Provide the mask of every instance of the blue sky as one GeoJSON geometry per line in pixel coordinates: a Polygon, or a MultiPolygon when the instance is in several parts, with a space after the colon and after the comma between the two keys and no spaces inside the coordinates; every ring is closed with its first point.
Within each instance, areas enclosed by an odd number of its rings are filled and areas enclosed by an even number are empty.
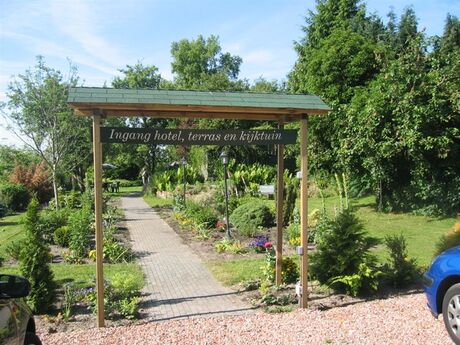
{"type": "MultiPolygon", "coordinates": [[[[308,10],[314,10],[315,1],[311,0],[193,0],[36,0],[0,0],[0,101],[5,101],[7,86],[12,76],[21,73],[34,64],[36,55],[43,55],[47,64],[66,73],[68,69],[68,58],[76,65],[85,86],[102,86],[106,81],[109,86],[118,69],[128,64],[135,64],[138,60],[145,64],[157,65],[163,78],[172,79],[170,49],[171,43],[184,38],[193,39],[200,34],[206,37],[212,34],[219,36],[223,50],[242,57],[243,61],[240,77],[252,80],[261,76],[270,79],[283,79],[291,69],[296,59],[292,43],[302,37],[301,27],[305,24],[304,18],[308,10]]],[[[460,0],[367,0],[368,12],[375,12],[383,18],[393,8],[398,17],[406,6],[413,6],[419,21],[419,28],[425,28],[428,35],[441,34],[447,12],[460,17],[460,0]]],[[[0,143],[15,143],[19,142],[0,127],[0,143]]]]}

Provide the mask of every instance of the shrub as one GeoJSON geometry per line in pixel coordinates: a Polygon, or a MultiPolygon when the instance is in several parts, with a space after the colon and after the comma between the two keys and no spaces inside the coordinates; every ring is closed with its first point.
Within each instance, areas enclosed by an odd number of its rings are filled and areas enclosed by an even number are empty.
{"type": "Polygon", "coordinates": [[[294,212],[297,195],[297,192],[299,188],[299,179],[285,171],[284,176],[286,182],[285,195],[284,200],[285,198],[283,213],[283,224],[286,225],[290,224],[294,218],[294,212]]]}
{"type": "Polygon", "coordinates": [[[239,254],[244,252],[244,248],[242,246],[240,241],[229,239],[223,239],[221,240],[216,242],[215,247],[216,252],[221,253],[227,252],[228,253],[239,254]]]}
{"type": "MultiPolygon", "coordinates": [[[[142,285],[133,275],[117,273],[115,274],[110,282],[105,284],[104,294],[105,312],[108,318],[114,318],[118,316],[122,316],[129,319],[133,318],[137,315],[140,292],[142,285]]],[[[93,312],[97,312],[97,306],[96,291],[92,288],[87,297],[90,303],[90,308],[93,312]]]]}
{"type": "Polygon", "coordinates": [[[71,239],[68,247],[72,250],[72,255],[78,259],[84,259],[90,246],[90,233],[92,221],[92,213],[86,208],[84,208],[73,212],[69,217],[69,223],[68,225],[71,230],[71,239]]]}
{"type": "Polygon", "coordinates": [[[456,222],[450,230],[440,238],[436,245],[435,253],[435,257],[436,256],[440,254],[446,250],[453,247],[460,245],[460,218],[458,218],[456,222]]]}
{"type": "Polygon", "coordinates": [[[199,226],[206,229],[211,229],[215,228],[215,226],[218,220],[217,216],[209,205],[202,205],[191,201],[187,203],[186,215],[192,219],[196,226],[199,226]]]}
{"type": "Polygon", "coordinates": [[[241,236],[253,237],[257,232],[260,227],[268,227],[272,225],[274,220],[274,216],[270,210],[265,204],[258,202],[249,202],[240,206],[234,211],[230,217],[230,222],[235,225],[239,232],[241,236]]]}
{"type": "Polygon", "coordinates": [[[50,309],[54,300],[56,285],[54,281],[54,277],[49,264],[51,257],[50,249],[44,242],[40,232],[37,229],[36,225],[39,221],[38,202],[35,198],[29,204],[25,218],[25,225],[24,225],[26,236],[24,245],[20,253],[20,270],[22,275],[30,281],[30,293],[28,299],[28,303],[35,312],[40,313],[44,312],[50,309]]]}
{"type": "Polygon", "coordinates": [[[38,164],[32,164],[25,166],[18,164],[16,164],[11,174],[10,179],[10,183],[20,184],[24,186],[30,195],[35,195],[40,203],[48,202],[51,198],[53,193],[50,176],[46,168],[46,164],[43,162],[38,164]]]}
{"type": "Polygon", "coordinates": [[[404,235],[400,234],[401,235],[386,236],[384,240],[390,257],[387,276],[395,287],[402,287],[407,286],[414,282],[420,275],[415,259],[410,259],[408,258],[406,241],[404,235]]]}
{"type": "Polygon", "coordinates": [[[378,287],[379,280],[378,279],[381,274],[381,272],[373,269],[369,263],[365,262],[361,262],[356,273],[349,275],[339,276],[332,279],[329,284],[331,286],[335,286],[338,284],[343,286],[347,294],[349,294],[355,297],[359,294],[365,292],[376,291],[378,287]]]}
{"type": "Polygon", "coordinates": [[[54,239],[54,234],[56,230],[66,225],[67,225],[69,214],[69,209],[61,209],[57,210],[53,209],[47,209],[42,211],[40,215],[40,220],[39,227],[44,239],[48,242],[52,242],[54,239]]]}
{"type": "Polygon", "coordinates": [[[113,238],[110,239],[104,241],[103,252],[104,261],[110,263],[119,263],[128,262],[133,259],[133,254],[132,249],[117,241],[113,238]]]}
{"type": "MultiPolygon", "coordinates": [[[[276,267],[276,258],[275,251],[273,247],[269,241],[265,246],[266,250],[266,255],[265,264],[262,268],[262,272],[265,279],[265,283],[269,285],[275,283],[276,267]]],[[[287,257],[283,257],[282,262],[282,269],[281,273],[282,279],[282,283],[287,284],[295,283],[299,277],[299,271],[298,267],[296,263],[293,258],[287,257]]]]}
{"type": "Polygon", "coordinates": [[[25,210],[30,199],[30,195],[24,185],[18,184],[8,183],[0,184],[0,202],[4,205],[9,209],[13,211],[19,212],[25,210]]]}
{"type": "Polygon", "coordinates": [[[20,257],[21,250],[24,245],[24,241],[26,240],[16,240],[18,241],[13,241],[9,244],[7,246],[5,249],[6,254],[12,259],[18,261],[19,261],[20,257]]]}
{"type": "MultiPolygon", "coordinates": [[[[339,213],[336,218],[332,219],[325,216],[318,222],[316,238],[316,251],[310,255],[310,271],[313,277],[318,280],[321,284],[326,284],[336,289],[341,287],[340,284],[333,284],[334,279],[340,279],[346,276],[360,275],[360,265],[364,263],[372,268],[373,257],[369,253],[369,244],[361,222],[351,210],[346,209],[339,213]]],[[[369,287],[365,285],[366,281],[363,280],[360,287],[361,290],[365,290],[369,287]]],[[[365,268],[361,266],[362,272],[365,268]]]]}
{"type": "Polygon", "coordinates": [[[54,231],[53,237],[54,243],[62,247],[69,247],[72,235],[71,230],[69,226],[62,226],[54,231]]]}

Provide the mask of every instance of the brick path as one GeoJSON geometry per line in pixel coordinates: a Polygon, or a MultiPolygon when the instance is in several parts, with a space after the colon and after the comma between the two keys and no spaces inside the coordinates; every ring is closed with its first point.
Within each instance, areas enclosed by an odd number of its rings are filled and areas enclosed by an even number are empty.
{"type": "Polygon", "coordinates": [[[141,197],[132,195],[121,198],[121,206],[125,211],[126,224],[131,237],[133,250],[140,256],[139,262],[145,275],[146,285],[143,291],[145,295],[140,312],[148,314],[147,318],[155,320],[162,320],[184,318],[195,316],[234,314],[249,312],[251,307],[240,300],[233,291],[220,285],[207,270],[198,257],[182,240],[159,216],[156,212],[145,203],[141,197]]]}

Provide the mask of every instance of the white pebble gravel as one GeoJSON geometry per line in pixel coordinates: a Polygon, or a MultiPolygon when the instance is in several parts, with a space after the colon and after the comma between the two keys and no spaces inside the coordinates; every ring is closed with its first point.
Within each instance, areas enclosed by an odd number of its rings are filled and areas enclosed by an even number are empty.
{"type": "Polygon", "coordinates": [[[193,318],[173,321],[155,322],[138,325],[100,329],[93,329],[51,334],[39,334],[44,345],[79,344],[91,345],[144,344],[254,344],[334,344],[425,345],[447,345],[452,343],[446,332],[441,317],[437,320],[432,317],[426,306],[426,299],[422,293],[411,295],[358,303],[325,311],[311,310],[299,310],[289,313],[275,314],[257,313],[237,316],[193,318]]]}

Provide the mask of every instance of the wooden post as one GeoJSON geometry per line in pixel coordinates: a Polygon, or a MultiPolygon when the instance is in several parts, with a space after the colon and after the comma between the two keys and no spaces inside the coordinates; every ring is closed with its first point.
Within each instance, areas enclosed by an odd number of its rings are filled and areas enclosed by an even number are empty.
{"type": "Polygon", "coordinates": [[[104,327],[104,289],[103,266],[103,239],[102,216],[102,145],[100,136],[101,116],[99,113],[94,113],[93,118],[93,150],[94,172],[94,186],[95,208],[96,250],[96,279],[97,301],[97,327],[104,327]]]}
{"type": "MultiPolygon", "coordinates": [[[[284,193],[284,145],[280,144],[276,146],[278,150],[277,161],[277,201],[276,205],[277,209],[276,220],[277,226],[276,249],[276,270],[275,279],[276,285],[281,285],[282,281],[282,259],[283,237],[283,215],[284,193]]],[[[284,125],[281,119],[278,126],[279,129],[283,129],[284,125]]]]}
{"type": "Polygon", "coordinates": [[[301,164],[301,195],[300,206],[301,228],[301,247],[303,248],[303,252],[301,256],[301,275],[300,280],[302,291],[300,302],[300,308],[306,308],[308,299],[308,154],[307,150],[308,140],[308,116],[306,116],[300,120],[300,142],[301,164]]]}

